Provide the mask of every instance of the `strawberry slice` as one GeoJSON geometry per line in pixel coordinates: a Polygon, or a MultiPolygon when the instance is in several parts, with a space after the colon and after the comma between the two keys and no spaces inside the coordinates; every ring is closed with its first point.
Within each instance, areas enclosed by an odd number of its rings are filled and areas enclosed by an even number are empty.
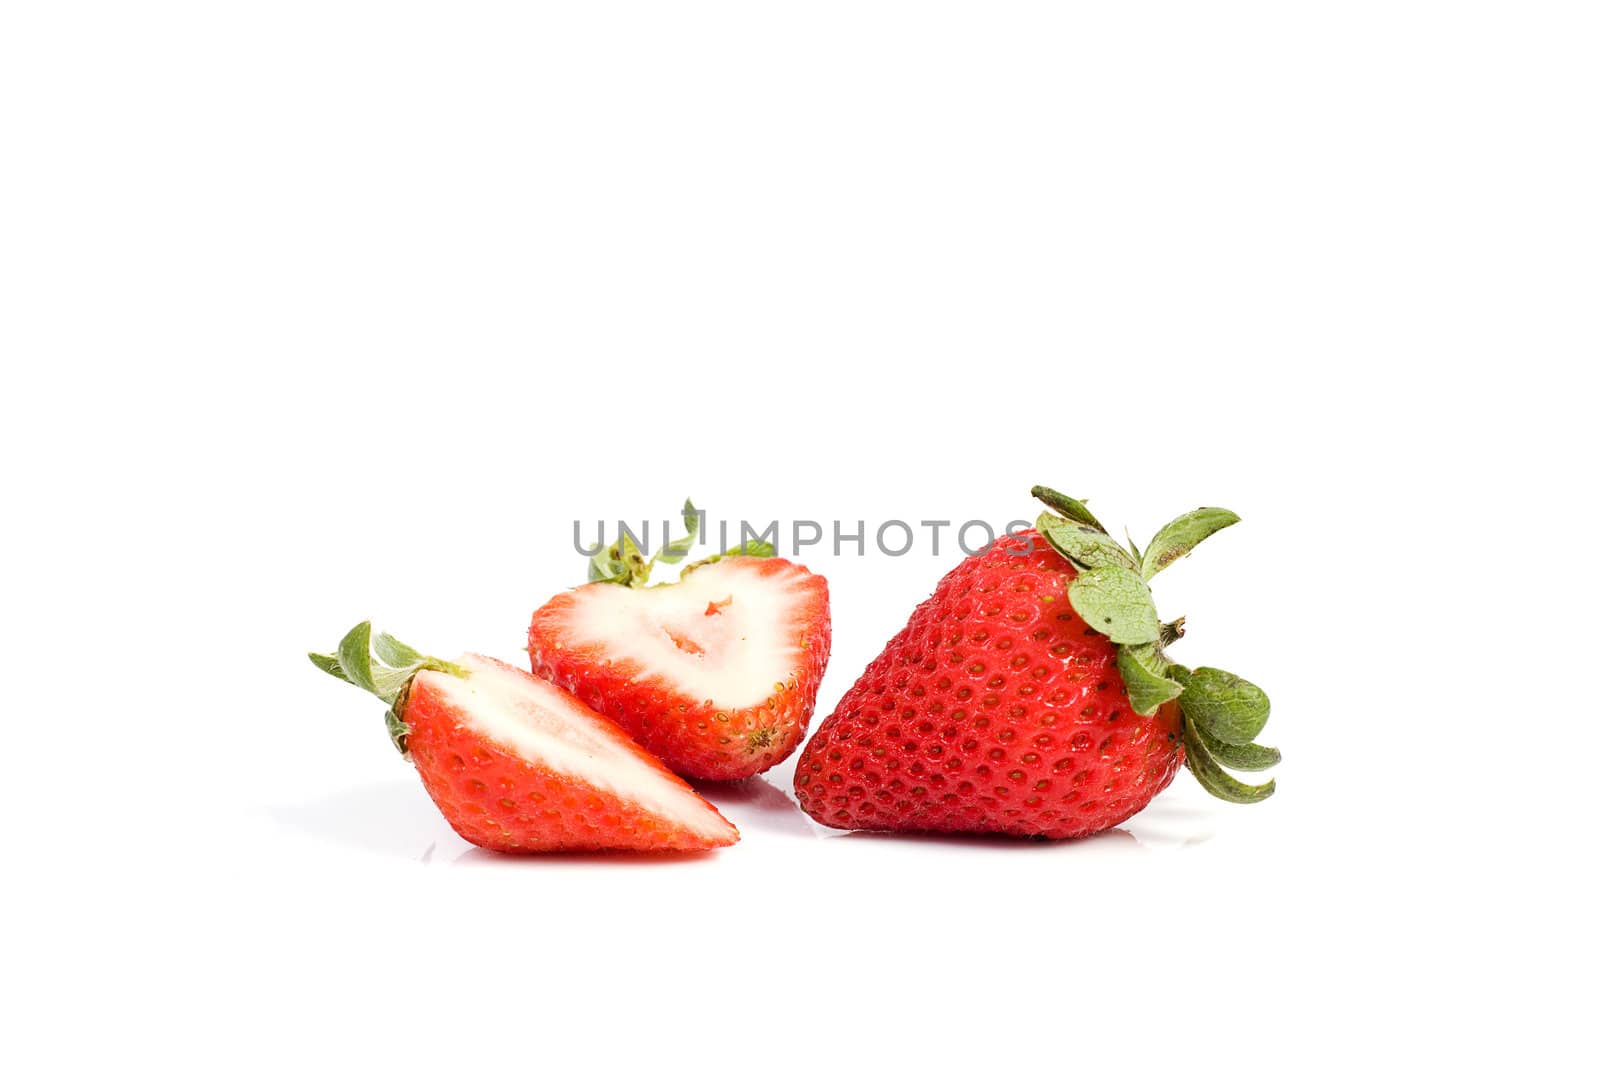
{"type": "Polygon", "coordinates": [[[703,850],[735,843],[739,832],[712,806],[617,727],[565,691],[508,664],[484,656],[465,655],[452,662],[425,657],[383,633],[373,645],[369,623],[361,623],[346,636],[336,655],[310,657],[324,671],[368,690],[392,705],[386,716],[393,741],[415,766],[427,791],[448,822],[464,838],[477,846],[504,852],[617,849],[650,850],[703,850]]]}
{"type": "Polygon", "coordinates": [[[785,759],[803,741],[829,655],[831,636],[827,582],[802,566],[783,559],[732,555],[688,567],[677,582],[642,586],[649,565],[621,570],[614,579],[595,581],[555,597],[533,613],[528,644],[533,671],[572,692],[580,701],[618,722],[635,739],[681,775],[714,780],[738,779],[758,773],[785,759]]]}

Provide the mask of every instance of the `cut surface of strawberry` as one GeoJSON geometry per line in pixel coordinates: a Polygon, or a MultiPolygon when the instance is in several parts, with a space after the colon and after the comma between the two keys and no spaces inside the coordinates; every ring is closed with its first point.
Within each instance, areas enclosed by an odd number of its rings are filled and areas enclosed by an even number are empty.
{"type": "Polygon", "coordinates": [[[665,686],[723,708],[741,708],[764,703],[778,685],[802,671],[810,655],[805,643],[812,628],[818,580],[806,570],[785,561],[733,558],[694,571],[678,582],[635,590],[605,583],[586,587],[564,605],[563,631],[570,647],[576,647],[603,664],[627,664],[634,669],[632,683],[665,686]]]}

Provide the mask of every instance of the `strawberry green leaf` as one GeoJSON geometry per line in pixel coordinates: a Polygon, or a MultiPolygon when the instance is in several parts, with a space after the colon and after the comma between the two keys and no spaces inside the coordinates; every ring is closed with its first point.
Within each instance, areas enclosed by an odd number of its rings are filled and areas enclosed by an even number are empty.
{"type": "Polygon", "coordinates": [[[1172,671],[1184,688],[1178,700],[1185,717],[1194,720],[1205,735],[1227,744],[1242,745],[1253,741],[1263,728],[1270,714],[1270,700],[1260,688],[1234,674],[1214,668],[1203,667],[1191,672],[1172,671]]]}
{"type": "Polygon", "coordinates": [[[389,635],[381,634],[373,641],[370,623],[364,622],[353,628],[341,641],[336,661],[331,657],[312,654],[313,663],[325,671],[352,683],[391,703],[418,669],[457,670],[454,665],[425,656],[389,635]],[[329,666],[337,666],[337,675],[329,666]]]}
{"type": "Polygon", "coordinates": [[[1240,521],[1236,513],[1220,508],[1200,508],[1171,521],[1159,530],[1143,553],[1141,572],[1146,581],[1176,560],[1188,554],[1197,545],[1212,534],[1240,521]]]}
{"type": "Polygon", "coordinates": [[[313,664],[331,676],[347,683],[354,684],[344,673],[338,662],[336,656],[317,653],[308,653],[308,657],[313,664]]]}
{"type": "Polygon", "coordinates": [[[1247,804],[1263,801],[1274,794],[1275,780],[1259,785],[1250,785],[1234,779],[1222,769],[1214,755],[1207,747],[1201,732],[1193,722],[1186,721],[1184,730],[1186,755],[1185,762],[1203,788],[1217,798],[1233,803],[1247,804]]]}
{"type": "Polygon", "coordinates": [[[1264,770],[1277,765],[1281,759],[1281,753],[1275,748],[1249,743],[1238,745],[1228,744],[1206,736],[1196,723],[1195,728],[1199,731],[1203,744],[1219,764],[1228,768],[1247,771],[1264,770]]]}
{"type": "Polygon", "coordinates": [[[682,561],[696,542],[699,530],[701,512],[695,509],[691,499],[686,498],[682,511],[686,533],[683,537],[669,542],[661,547],[651,561],[662,560],[672,565],[682,561]]]}
{"type": "Polygon", "coordinates": [[[1067,496],[1045,486],[1035,485],[1031,491],[1031,495],[1060,515],[1080,524],[1089,526],[1104,533],[1105,528],[1086,506],[1083,502],[1067,496]]]}
{"type": "Polygon", "coordinates": [[[391,668],[401,668],[414,666],[426,659],[421,653],[388,634],[380,632],[374,642],[374,649],[379,660],[391,668]]]}
{"type": "Polygon", "coordinates": [[[409,758],[407,737],[411,731],[410,726],[403,721],[392,705],[385,713],[385,721],[391,741],[402,756],[409,758]]]}
{"type": "Polygon", "coordinates": [[[1165,676],[1165,664],[1155,643],[1146,645],[1122,646],[1118,648],[1118,666],[1125,683],[1129,700],[1134,712],[1143,717],[1149,717],[1163,704],[1176,698],[1183,691],[1183,686],[1165,676]]]}
{"type": "Polygon", "coordinates": [[[627,577],[627,570],[622,564],[618,556],[613,554],[614,549],[605,549],[597,545],[592,547],[598,549],[595,554],[589,557],[588,570],[588,582],[619,582],[627,577]]]}
{"type": "Polygon", "coordinates": [[[370,691],[387,703],[393,703],[416,672],[415,668],[394,669],[378,665],[373,668],[374,683],[370,691]]]}
{"type": "Polygon", "coordinates": [[[640,546],[625,527],[621,533],[618,541],[588,559],[588,580],[592,582],[615,582],[632,587],[645,585],[656,557],[647,560],[643,555],[640,546]]]}
{"type": "Polygon", "coordinates": [[[1159,620],[1148,588],[1138,575],[1119,566],[1111,565],[1093,567],[1080,573],[1068,586],[1068,600],[1086,623],[1118,644],[1137,645],[1155,642],[1159,636],[1159,620]]]}
{"type": "Polygon", "coordinates": [[[650,571],[650,562],[646,560],[640,547],[628,531],[623,530],[617,547],[622,565],[628,573],[627,585],[643,585],[648,579],[650,571]]]}
{"type": "Polygon", "coordinates": [[[363,621],[351,629],[340,642],[337,655],[339,665],[346,678],[356,685],[370,692],[376,692],[372,670],[371,653],[371,625],[369,621],[363,621]]]}
{"type": "Polygon", "coordinates": [[[1138,565],[1125,549],[1107,534],[1080,523],[1064,519],[1049,512],[1043,512],[1037,517],[1036,526],[1055,550],[1083,568],[1102,566],[1118,566],[1133,572],[1138,572],[1138,565]]]}

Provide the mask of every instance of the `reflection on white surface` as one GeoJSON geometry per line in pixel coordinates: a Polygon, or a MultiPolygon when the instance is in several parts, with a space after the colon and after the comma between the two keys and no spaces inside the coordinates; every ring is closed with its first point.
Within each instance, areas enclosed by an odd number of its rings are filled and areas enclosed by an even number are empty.
{"type": "Polygon", "coordinates": [[[955,850],[1036,851],[1041,853],[1055,851],[1103,852],[1108,851],[1136,852],[1146,848],[1134,835],[1121,828],[1113,828],[1088,837],[1056,840],[1026,838],[997,834],[978,834],[921,832],[900,834],[880,831],[847,831],[836,836],[835,840],[882,847],[933,847],[955,850]]]}
{"type": "Polygon", "coordinates": [[[348,788],[301,805],[275,806],[268,810],[277,822],[309,837],[371,853],[427,861],[446,858],[471,847],[448,826],[418,781],[399,780],[348,788]]]}
{"type": "Polygon", "coordinates": [[[549,865],[604,868],[609,867],[692,865],[715,862],[720,850],[694,851],[632,851],[622,850],[581,852],[503,853],[469,845],[450,862],[455,866],[474,867],[549,865]]]}
{"type": "MultiPolygon", "coordinates": [[[[818,825],[802,813],[791,796],[764,776],[733,782],[696,782],[694,787],[739,827],[743,838],[731,849],[748,851],[752,845],[814,841],[851,841],[854,847],[1032,850],[1070,849],[1098,854],[1191,848],[1213,840],[1217,815],[1203,800],[1165,793],[1123,825],[1087,838],[1064,841],[1038,841],[994,835],[912,834],[836,830],[818,825]]],[[[676,861],[711,857],[704,854],[548,854],[535,857],[510,857],[475,848],[457,836],[440,815],[418,781],[398,780],[349,788],[303,804],[274,806],[268,811],[280,825],[302,835],[334,845],[422,863],[488,864],[529,859],[604,862],[676,861]]]]}
{"type": "Polygon", "coordinates": [[[1208,798],[1191,800],[1183,795],[1176,795],[1174,789],[1157,796],[1147,808],[1124,823],[1123,827],[1146,846],[1158,849],[1190,847],[1205,843],[1214,837],[1217,814],[1214,806],[1207,806],[1208,798]]]}
{"type": "Polygon", "coordinates": [[[737,826],[744,836],[773,833],[808,838],[822,836],[825,829],[805,816],[792,797],[762,775],[731,782],[696,782],[695,788],[737,826]]]}

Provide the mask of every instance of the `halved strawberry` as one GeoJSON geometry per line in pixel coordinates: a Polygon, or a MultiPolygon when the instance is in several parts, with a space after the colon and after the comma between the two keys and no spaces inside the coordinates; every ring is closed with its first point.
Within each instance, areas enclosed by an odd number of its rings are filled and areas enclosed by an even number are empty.
{"type": "MultiPolygon", "coordinates": [[[[568,689],[582,702],[618,722],[633,738],[677,772],[702,779],[727,780],[755,775],[788,757],[804,738],[830,651],[831,627],[826,579],[791,561],[770,557],[771,548],[755,542],[740,555],[729,554],[688,567],[677,582],[645,586],[650,568],[630,543],[611,548],[614,569],[600,579],[553,598],[533,614],[527,644],[534,673],[568,689]]],[[[678,541],[675,545],[680,559],[688,544],[678,541]]]]}
{"type": "Polygon", "coordinates": [[[614,849],[653,850],[702,850],[735,843],[739,833],[718,811],[613,724],[562,690],[515,667],[487,657],[467,654],[452,662],[426,657],[383,633],[373,642],[369,622],[350,630],[334,656],[311,655],[312,662],[328,673],[374,693],[391,705],[386,717],[393,742],[417,769],[427,791],[452,827],[466,840],[481,847],[508,852],[614,849]]]}

